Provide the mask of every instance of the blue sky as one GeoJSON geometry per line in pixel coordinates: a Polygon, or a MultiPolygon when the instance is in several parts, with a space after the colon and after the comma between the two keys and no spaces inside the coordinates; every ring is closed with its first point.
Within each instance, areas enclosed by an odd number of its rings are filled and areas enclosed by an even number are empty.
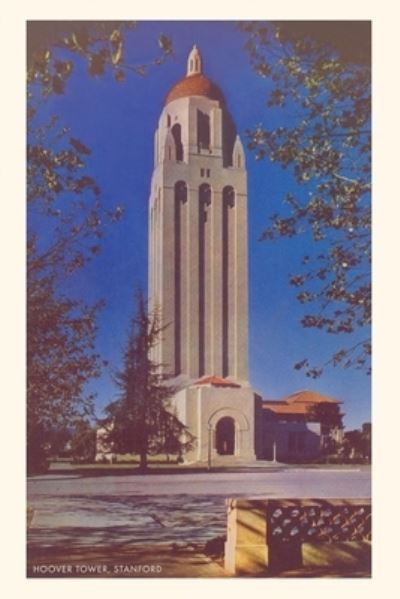
{"type": "MultiPolygon", "coordinates": [[[[233,22],[142,22],[128,37],[127,59],[137,64],[145,63],[158,55],[157,38],[162,31],[173,39],[174,56],[161,67],[154,68],[143,78],[131,74],[124,83],[118,84],[107,76],[94,79],[89,77],[83,64],[77,63],[64,95],[50,98],[45,111],[59,114],[63,125],[69,126],[72,133],[93,150],[87,162],[89,172],[100,184],[104,205],[125,204],[125,216],[121,222],[107,229],[102,245],[102,253],[86,268],[65,282],[68,293],[94,301],[101,297],[107,302],[99,318],[98,350],[111,365],[92,386],[98,395],[98,411],[114,397],[115,391],[110,374],[119,365],[133,309],[133,291],[136,286],[147,287],[147,220],[148,200],[153,162],[153,136],[165,96],[172,85],[185,74],[187,54],[195,42],[202,53],[205,74],[221,87],[242,140],[246,129],[260,123],[273,127],[288,117],[266,108],[267,81],[253,74],[243,47],[245,38],[235,27],[233,22]]],[[[300,323],[305,308],[296,301],[296,290],[288,285],[288,275],[298,271],[301,256],[319,249],[305,236],[272,243],[260,242],[259,238],[271,214],[278,211],[284,194],[298,188],[289,172],[267,161],[259,162],[247,150],[249,224],[250,382],[267,399],[279,399],[297,390],[308,388],[333,396],[344,402],[345,424],[348,429],[370,420],[370,378],[361,372],[329,367],[318,380],[311,380],[293,369],[293,364],[307,356],[312,363],[320,364],[329,358],[331,351],[351,342],[349,337],[342,338],[303,328],[300,323]]]]}

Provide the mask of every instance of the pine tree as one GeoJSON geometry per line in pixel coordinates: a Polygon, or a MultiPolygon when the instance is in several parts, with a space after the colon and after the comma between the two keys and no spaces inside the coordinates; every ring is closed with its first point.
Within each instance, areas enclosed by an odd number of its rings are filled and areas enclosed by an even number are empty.
{"type": "Polygon", "coordinates": [[[136,296],[137,302],[136,313],[131,322],[131,328],[123,359],[122,369],[115,374],[115,381],[120,390],[119,397],[106,407],[106,417],[102,423],[107,431],[106,440],[115,453],[137,453],[140,457],[140,470],[147,470],[148,456],[162,453],[167,454],[177,454],[178,458],[192,446],[193,437],[175,415],[169,400],[178,391],[172,381],[172,377],[164,372],[162,366],[152,360],[152,351],[159,341],[163,330],[159,323],[159,319],[156,313],[148,315],[146,303],[142,293],[138,292],[136,296]]]}

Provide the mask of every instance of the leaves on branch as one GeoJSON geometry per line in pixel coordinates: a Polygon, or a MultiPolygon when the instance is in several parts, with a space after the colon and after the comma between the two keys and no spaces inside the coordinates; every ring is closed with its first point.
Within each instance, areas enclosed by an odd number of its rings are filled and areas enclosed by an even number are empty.
{"type": "MultiPolygon", "coordinates": [[[[371,143],[370,122],[371,102],[369,49],[370,41],[368,24],[327,22],[275,22],[269,23],[252,22],[240,24],[240,28],[248,34],[246,49],[256,73],[269,79],[271,86],[268,92],[267,105],[274,110],[274,120],[278,119],[278,110],[282,108],[282,123],[272,129],[259,125],[247,131],[248,145],[257,160],[268,159],[290,169],[299,185],[298,195],[287,194],[282,203],[282,213],[272,215],[270,225],[261,236],[262,241],[307,234],[315,242],[324,246],[322,254],[303,257],[299,272],[290,275],[290,284],[301,289],[297,296],[299,302],[314,306],[315,311],[302,319],[303,327],[320,329],[332,334],[345,333],[350,334],[371,324],[371,290],[370,273],[371,251],[370,165],[371,143]]],[[[370,370],[366,348],[360,344],[356,357],[350,348],[344,357],[341,349],[326,363],[370,370]]],[[[295,365],[314,378],[320,375],[321,368],[307,369],[308,363],[303,361],[295,365]]]]}
{"type": "Polygon", "coordinates": [[[106,63],[109,58],[109,52],[105,49],[103,49],[97,53],[91,54],[89,61],[89,72],[92,76],[96,76],[103,75],[105,71],[106,63]]]}
{"type": "Polygon", "coordinates": [[[306,419],[310,422],[315,422],[320,423],[321,429],[321,448],[324,453],[329,453],[335,450],[337,444],[331,434],[336,430],[343,429],[343,415],[340,410],[340,405],[336,403],[326,402],[321,403],[317,403],[309,406],[306,416],[306,419]]]}
{"type": "Polygon", "coordinates": [[[74,138],[70,138],[70,143],[77,152],[81,154],[89,155],[91,154],[91,150],[84,145],[80,140],[74,138]]]}
{"type": "Polygon", "coordinates": [[[173,50],[172,40],[164,34],[160,34],[159,39],[159,46],[166,55],[172,54],[173,50]]]}
{"type": "Polygon", "coordinates": [[[47,446],[56,428],[64,429],[83,417],[93,414],[94,395],[84,392],[87,381],[99,376],[101,371],[101,359],[94,349],[96,330],[95,317],[102,304],[98,303],[88,307],[84,302],[68,299],[56,293],[56,279],[54,275],[35,272],[28,273],[27,330],[27,430],[28,464],[30,469],[35,470],[45,454],[47,446]]]}
{"type": "MultiPolygon", "coordinates": [[[[64,57],[66,52],[70,53],[71,58],[78,57],[86,61],[89,74],[94,77],[99,77],[108,72],[112,73],[116,81],[121,82],[125,80],[127,72],[131,71],[141,76],[145,75],[149,68],[163,64],[167,58],[173,54],[173,47],[171,39],[161,33],[157,42],[162,53],[146,64],[136,64],[127,57],[126,46],[126,37],[137,24],[133,22],[66,22],[62,25],[56,22],[48,21],[46,22],[30,22],[28,28],[28,83],[36,86],[41,96],[46,97],[54,93],[59,94],[64,93],[66,82],[73,70],[73,61],[64,57]]],[[[36,95],[32,91],[30,96],[36,95]]]]}

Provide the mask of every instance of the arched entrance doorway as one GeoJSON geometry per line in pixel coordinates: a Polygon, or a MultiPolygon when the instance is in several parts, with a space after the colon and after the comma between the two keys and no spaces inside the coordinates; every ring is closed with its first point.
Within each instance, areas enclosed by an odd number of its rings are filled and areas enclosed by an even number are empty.
{"type": "Polygon", "coordinates": [[[233,418],[229,417],[222,417],[218,422],[216,426],[216,450],[219,455],[234,455],[235,449],[235,423],[233,418]]]}

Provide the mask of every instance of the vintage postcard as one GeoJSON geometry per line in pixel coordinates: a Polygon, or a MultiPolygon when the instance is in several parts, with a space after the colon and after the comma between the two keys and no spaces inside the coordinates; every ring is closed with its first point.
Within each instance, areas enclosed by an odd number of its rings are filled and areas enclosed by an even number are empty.
{"type": "Polygon", "coordinates": [[[178,20],[107,21],[27,20],[27,61],[27,578],[369,578],[371,574],[371,143],[371,21],[361,20],[178,20]]]}

